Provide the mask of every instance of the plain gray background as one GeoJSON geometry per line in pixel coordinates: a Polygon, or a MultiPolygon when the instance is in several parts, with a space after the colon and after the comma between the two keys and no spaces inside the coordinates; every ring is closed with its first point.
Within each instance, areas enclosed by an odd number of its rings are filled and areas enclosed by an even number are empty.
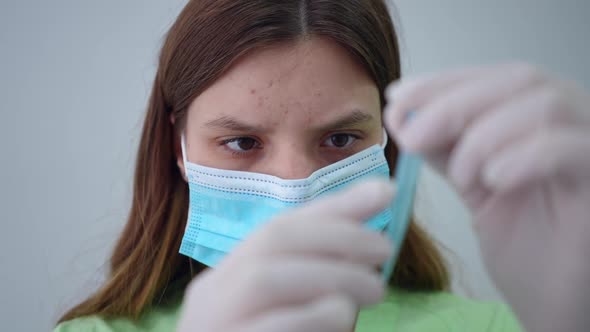
{"type": "MultiPolygon", "coordinates": [[[[0,0],[0,157],[0,218],[2,225],[0,236],[0,329],[4,331],[47,331],[63,311],[95,289],[103,278],[108,253],[125,220],[129,206],[132,170],[138,137],[162,37],[186,1],[121,0],[83,1],[0,0]]],[[[405,74],[425,73],[468,64],[492,63],[517,59],[530,61],[590,87],[590,48],[588,44],[590,1],[503,0],[489,1],[397,0],[399,24],[401,28],[405,74]]],[[[477,247],[468,225],[468,215],[443,181],[427,171],[420,186],[416,210],[431,230],[451,251],[456,292],[481,299],[500,299],[482,268],[477,247]]]]}

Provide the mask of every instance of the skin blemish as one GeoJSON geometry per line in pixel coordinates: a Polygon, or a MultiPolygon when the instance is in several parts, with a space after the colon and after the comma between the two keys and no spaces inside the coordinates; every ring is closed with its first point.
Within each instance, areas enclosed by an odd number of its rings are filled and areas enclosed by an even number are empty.
{"type": "Polygon", "coordinates": [[[268,84],[267,88],[268,87],[269,88],[273,86],[274,84],[274,80],[271,80],[268,84]]]}
{"type": "Polygon", "coordinates": [[[256,95],[256,89],[252,89],[251,88],[250,93],[254,95],[255,93],[256,95]]]}
{"type": "Polygon", "coordinates": [[[279,106],[279,108],[283,114],[283,116],[284,116],[288,115],[289,111],[288,107],[282,102],[281,102],[279,106]]]}

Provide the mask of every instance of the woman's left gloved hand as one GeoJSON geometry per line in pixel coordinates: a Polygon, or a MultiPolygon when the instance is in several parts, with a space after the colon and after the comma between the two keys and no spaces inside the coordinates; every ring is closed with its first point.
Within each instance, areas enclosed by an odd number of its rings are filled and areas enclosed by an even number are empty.
{"type": "Polygon", "coordinates": [[[385,116],[386,125],[403,149],[421,154],[432,166],[449,179],[470,209],[486,265],[495,282],[529,331],[582,331],[590,325],[590,179],[590,96],[574,84],[556,79],[527,64],[510,64],[496,66],[464,69],[397,82],[388,89],[389,104],[385,116]],[[411,111],[417,111],[410,121],[403,121],[411,111]]]}

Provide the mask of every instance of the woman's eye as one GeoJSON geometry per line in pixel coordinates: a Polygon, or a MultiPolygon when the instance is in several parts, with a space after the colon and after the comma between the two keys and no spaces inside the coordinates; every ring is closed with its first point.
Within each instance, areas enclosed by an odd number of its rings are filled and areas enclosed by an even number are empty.
{"type": "Polygon", "coordinates": [[[330,136],[324,143],[328,146],[339,148],[345,148],[349,146],[353,143],[358,139],[358,136],[350,134],[346,134],[343,133],[339,134],[335,134],[330,136]]]}
{"type": "Polygon", "coordinates": [[[223,145],[224,145],[231,150],[238,152],[245,152],[259,147],[260,143],[253,138],[249,137],[236,137],[223,141],[223,145]]]}

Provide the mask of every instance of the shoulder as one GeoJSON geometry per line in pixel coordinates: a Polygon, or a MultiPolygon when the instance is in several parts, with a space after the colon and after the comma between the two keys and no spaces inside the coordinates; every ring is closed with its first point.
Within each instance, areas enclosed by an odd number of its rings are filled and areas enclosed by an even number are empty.
{"type": "Polygon", "coordinates": [[[63,322],[56,326],[53,332],[71,332],[75,331],[80,332],[115,332],[115,331],[108,321],[97,316],[90,316],[86,317],[83,317],[63,322]]]}
{"type": "Polygon", "coordinates": [[[63,322],[56,326],[53,332],[137,332],[166,332],[175,330],[180,306],[155,308],[143,314],[140,319],[136,320],[124,317],[114,318],[105,318],[98,316],[88,316],[74,319],[69,321],[63,322]]]}
{"type": "Polygon", "coordinates": [[[458,330],[479,331],[502,331],[511,332],[522,331],[517,320],[508,306],[502,303],[480,302],[467,299],[445,292],[412,292],[397,290],[390,290],[382,304],[362,311],[359,317],[359,324],[374,326],[365,330],[378,331],[375,325],[394,325],[400,331],[454,331],[458,330]]]}

